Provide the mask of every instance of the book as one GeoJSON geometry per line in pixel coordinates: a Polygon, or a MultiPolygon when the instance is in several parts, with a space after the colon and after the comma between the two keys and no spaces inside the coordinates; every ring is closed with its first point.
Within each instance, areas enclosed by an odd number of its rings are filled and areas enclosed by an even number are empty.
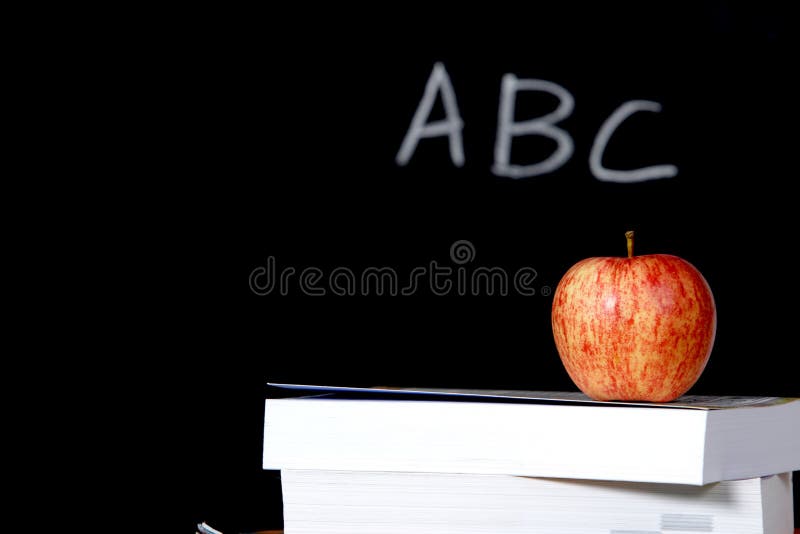
{"type": "Polygon", "coordinates": [[[741,480],[713,483],[704,486],[597,481],[493,475],[352,471],[296,470],[281,471],[284,507],[284,526],[287,533],[304,534],[502,534],[646,534],[704,532],[719,532],[729,534],[792,534],[793,526],[791,473],[741,480]]]}
{"type": "Polygon", "coordinates": [[[722,481],[766,476],[800,470],[800,400],[785,398],[727,397],[684,397],[668,404],[596,402],[576,393],[354,388],[272,384],[274,393],[265,400],[263,469],[384,471],[485,474],[698,485],[722,481]],[[286,392],[296,396],[283,399],[286,392]]]}

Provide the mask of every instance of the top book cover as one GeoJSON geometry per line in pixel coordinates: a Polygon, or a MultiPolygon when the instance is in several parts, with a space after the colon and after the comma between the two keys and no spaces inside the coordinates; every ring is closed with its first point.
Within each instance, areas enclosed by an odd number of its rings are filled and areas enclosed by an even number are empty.
{"type": "Polygon", "coordinates": [[[312,469],[493,474],[701,485],[713,482],[771,475],[800,469],[800,399],[771,397],[685,396],[669,404],[593,401],[581,393],[417,388],[365,388],[271,383],[271,393],[266,400],[263,469],[312,469]]]}

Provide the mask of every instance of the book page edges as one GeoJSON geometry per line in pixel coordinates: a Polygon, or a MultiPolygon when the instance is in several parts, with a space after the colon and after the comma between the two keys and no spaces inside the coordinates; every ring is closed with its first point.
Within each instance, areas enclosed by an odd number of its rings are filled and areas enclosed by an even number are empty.
{"type": "Polygon", "coordinates": [[[263,469],[331,469],[454,472],[604,480],[675,483],[702,485],[707,412],[691,410],[663,410],[654,421],[652,411],[633,408],[592,407],[585,410],[571,406],[503,405],[480,403],[462,403],[343,400],[317,400],[295,398],[267,400],[265,408],[264,446],[262,465],[263,469]],[[532,424],[520,426],[517,422],[527,420],[532,424]]]}
{"type": "Polygon", "coordinates": [[[703,484],[725,480],[763,477],[785,472],[800,470],[800,402],[789,402],[776,404],[765,410],[757,407],[734,410],[720,410],[707,412],[709,418],[706,428],[706,432],[703,474],[703,484]]]}

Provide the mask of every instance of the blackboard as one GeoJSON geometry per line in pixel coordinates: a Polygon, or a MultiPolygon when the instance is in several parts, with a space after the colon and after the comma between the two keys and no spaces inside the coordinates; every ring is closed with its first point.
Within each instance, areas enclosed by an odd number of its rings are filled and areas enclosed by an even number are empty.
{"type": "Polygon", "coordinates": [[[494,5],[481,8],[394,5],[390,8],[312,7],[177,14],[164,21],[153,82],[168,122],[150,129],[168,155],[154,189],[167,220],[175,299],[172,385],[188,399],[182,417],[190,447],[182,453],[190,503],[186,523],[206,521],[227,533],[280,526],[280,494],[276,476],[259,470],[265,382],[574,390],[556,354],[549,325],[550,294],[567,268],[583,257],[625,255],[624,231],[636,230],[638,254],[671,253],[691,261],[706,277],[716,297],[719,323],[714,351],[693,393],[800,396],[793,358],[795,335],[793,307],[799,296],[788,254],[794,242],[792,109],[795,92],[785,10],[764,3],[742,7],[723,2],[698,2],[685,5],[494,5]],[[531,293],[458,290],[458,268],[497,268],[510,276],[523,269],[531,293]],[[501,142],[504,91],[516,98],[504,125],[528,123],[560,109],[562,114],[537,131],[522,129],[501,142]],[[402,295],[416,269],[433,267],[451,268],[449,289],[422,284],[402,295]],[[347,282],[381,268],[397,275],[398,287],[348,287],[347,282]],[[440,120],[441,135],[406,140],[418,110],[426,128],[440,120]],[[603,172],[633,170],[660,165],[655,177],[603,172]],[[525,176],[532,166],[550,160],[551,168],[525,176]],[[269,289],[267,270],[284,281],[269,289]],[[426,85],[434,98],[424,107],[426,85]]]}

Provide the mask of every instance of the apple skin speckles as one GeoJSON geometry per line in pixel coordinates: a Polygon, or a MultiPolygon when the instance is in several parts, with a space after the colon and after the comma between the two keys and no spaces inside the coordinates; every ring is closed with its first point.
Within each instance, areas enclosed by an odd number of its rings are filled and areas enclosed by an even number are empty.
{"type": "Polygon", "coordinates": [[[695,267],[680,257],[665,253],[630,257],[602,257],[583,259],[570,268],[561,279],[554,294],[552,309],[552,329],[557,350],[567,372],[578,388],[590,397],[599,400],[614,400],[668,402],[684,394],[696,383],[708,362],[714,341],[717,322],[715,301],[707,281],[695,267]]]}

